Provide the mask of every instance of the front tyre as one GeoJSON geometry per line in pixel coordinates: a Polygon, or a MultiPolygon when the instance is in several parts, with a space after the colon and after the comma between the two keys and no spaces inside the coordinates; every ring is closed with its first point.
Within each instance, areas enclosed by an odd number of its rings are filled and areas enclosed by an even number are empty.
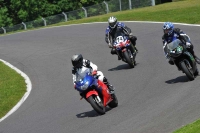
{"type": "Polygon", "coordinates": [[[87,101],[88,99],[88,101],[96,112],[101,115],[105,114],[105,107],[104,107],[102,102],[99,97],[100,96],[93,95],[89,97],[88,97],[87,101]]]}
{"type": "Polygon", "coordinates": [[[183,60],[180,64],[180,66],[182,70],[186,75],[190,81],[194,80],[194,74],[190,71],[189,66],[188,67],[184,61],[183,60]]]}
{"type": "Polygon", "coordinates": [[[135,62],[133,61],[134,60],[130,58],[128,51],[124,51],[126,52],[123,52],[123,55],[126,60],[126,61],[132,69],[133,67],[134,69],[135,62]]]}

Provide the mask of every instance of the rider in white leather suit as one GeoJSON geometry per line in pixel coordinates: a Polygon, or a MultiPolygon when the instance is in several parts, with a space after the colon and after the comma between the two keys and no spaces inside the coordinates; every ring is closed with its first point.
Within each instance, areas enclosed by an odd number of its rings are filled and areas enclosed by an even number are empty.
{"type": "Polygon", "coordinates": [[[79,81],[83,78],[84,78],[87,73],[90,73],[95,75],[99,75],[98,78],[99,80],[103,82],[107,85],[109,90],[110,90],[110,93],[114,93],[114,91],[113,86],[109,83],[107,79],[103,74],[102,72],[97,70],[98,66],[86,59],[83,59],[83,56],[80,54],[76,54],[74,55],[73,55],[71,59],[73,67],[72,69],[73,83],[77,82],[75,81],[79,81]]]}

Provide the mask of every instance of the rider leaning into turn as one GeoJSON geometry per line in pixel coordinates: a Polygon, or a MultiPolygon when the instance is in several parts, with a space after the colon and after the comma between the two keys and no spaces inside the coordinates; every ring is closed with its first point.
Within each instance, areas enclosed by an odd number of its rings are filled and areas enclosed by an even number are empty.
{"type": "MultiPolygon", "coordinates": [[[[195,60],[198,64],[200,64],[200,60],[195,54],[193,48],[193,46],[188,35],[184,33],[181,29],[177,28],[174,28],[174,27],[173,23],[169,22],[165,22],[163,26],[164,35],[162,37],[163,45],[167,44],[173,41],[174,38],[176,38],[180,40],[181,40],[182,43],[186,45],[187,50],[194,56],[195,60]]],[[[169,61],[168,59],[169,64],[174,65],[174,62],[173,61],[169,59],[169,61]]]]}
{"type": "MultiPolygon", "coordinates": [[[[75,82],[78,81],[79,81],[86,76],[87,73],[91,73],[93,75],[99,75],[98,78],[101,81],[108,86],[108,88],[111,94],[114,93],[114,89],[112,85],[108,82],[107,78],[105,77],[101,71],[97,71],[97,65],[96,65],[89,60],[85,59],[84,60],[82,54],[76,54],[72,56],[71,61],[73,66],[72,69],[73,82],[74,84],[75,85],[75,82]]],[[[77,88],[74,86],[75,90],[77,88]]]]}
{"type": "MultiPolygon", "coordinates": [[[[116,54],[116,52],[112,45],[113,45],[113,41],[114,37],[116,31],[119,30],[123,33],[128,36],[131,42],[135,48],[137,52],[138,52],[137,48],[135,47],[137,38],[136,36],[133,36],[132,32],[131,34],[131,29],[124,24],[125,23],[119,22],[118,22],[116,17],[112,16],[110,18],[109,16],[108,23],[110,25],[106,28],[105,39],[105,40],[108,45],[110,49],[111,47],[111,54],[116,54]]],[[[118,57],[118,60],[122,59],[118,57]]]]}

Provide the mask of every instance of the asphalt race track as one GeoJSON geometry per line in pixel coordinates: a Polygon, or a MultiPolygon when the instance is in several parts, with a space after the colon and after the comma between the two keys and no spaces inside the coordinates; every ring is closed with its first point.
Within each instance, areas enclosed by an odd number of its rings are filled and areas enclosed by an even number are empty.
{"type": "MultiPolygon", "coordinates": [[[[32,83],[32,90],[29,96],[19,109],[0,123],[0,133],[169,133],[183,126],[200,118],[200,76],[193,81],[189,81],[185,75],[174,66],[169,65],[166,61],[163,53],[161,37],[163,33],[162,28],[162,23],[125,22],[125,24],[131,28],[134,35],[138,36],[137,47],[139,52],[136,58],[137,66],[131,70],[126,63],[117,60],[117,56],[110,54],[110,50],[105,42],[104,36],[107,23],[99,23],[49,28],[3,36],[0,37],[0,58],[10,63],[28,75],[32,83]],[[85,58],[90,60],[99,66],[98,67],[116,88],[116,92],[119,102],[119,107],[107,111],[105,115],[99,116],[85,100],[81,100],[78,93],[73,87],[71,71],[71,56],[77,53],[82,53],[85,58]]],[[[174,25],[179,27],[189,35],[194,45],[196,54],[200,57],[200,35],[200,26],[174,25]]]]}

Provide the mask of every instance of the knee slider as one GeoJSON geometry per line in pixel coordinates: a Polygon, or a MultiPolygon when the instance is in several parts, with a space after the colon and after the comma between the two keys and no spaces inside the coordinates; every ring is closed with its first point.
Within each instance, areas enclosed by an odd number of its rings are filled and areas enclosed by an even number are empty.
{"type": "Polygon", "coordinates": [[[107,78],[104,77],[103,80],[103,82],[107,82],[107,78]]]}
{"type": "Polygon", "coordinates": [[[132,36],[131,38],[134,42],[135,40],[136,42],[137,38],[136,36],[132,36]]]}
{"type": "Polygon", "coordinates": [[[111,52],[112,56],[114,54],[117,54],[115,49],[112,49],[111,52]]]}

